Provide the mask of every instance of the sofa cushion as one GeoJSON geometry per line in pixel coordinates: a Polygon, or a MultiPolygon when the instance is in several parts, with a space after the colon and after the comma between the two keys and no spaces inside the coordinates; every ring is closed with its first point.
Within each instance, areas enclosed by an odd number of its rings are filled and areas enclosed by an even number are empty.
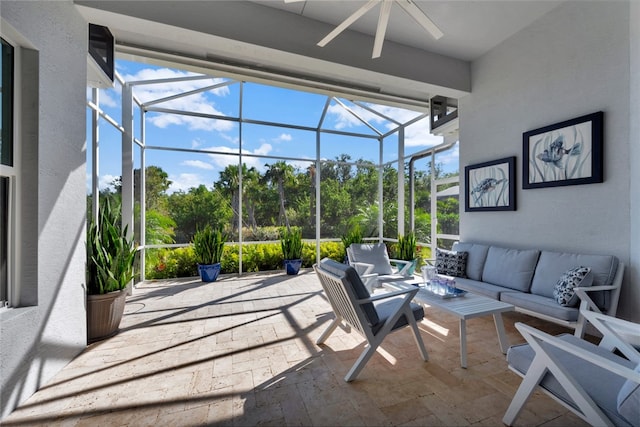
{"type": "MultiPolygon", "coordinates": [[[[564,272],[577,266],[585,266],[590,267],[593,275],[593,286],[598,286],[611,285],[613,281],[618,265],[618,261],[615,256],[601,255],[591,255],[546,251],[542,251],[535,272],[532,282],[530,292],[536,294],[552,298],[555,285],[564,272]]],[[[609,292],[594,292],[589,294],[599,308],[606,310],[609,306],[609,292]]]]}
{"type": "Polygon", "coordinates": [[[438,273],[455,277],[466,277],[466,266],[468,254],[467,252],[450,251],[438,248],[436,248],[436,262],[435,266],[438,273]]]}
{"type": "MultiPolygon", "coordinates": [[[[590,395],[595,402],[616,425],[626,426],[630,424],[618,415],[616,399],[625,379],[614,374],[596,365],[585,361],[569,353],[543,343],[543,346],[555,356],[567,373],[576,379],[590,395]]],[[[510,366],[522,374],[526,373],[533,359],[535,352],[527,343],[510,347],[507,354],[507,360],[510,366]]],[[[601,356],[631,368],[633,368],[633,363],[591,343],[568,334],[564,334],[557,338],[593,352],[601,356]]],[[[573,405],[569,397],[555,377],[548,372],[539,384],[545,389],[552,390],[554,395],[558,396],[568,404],[573,405]]]]}
{"type": "MultiPolygon", "coordinates": [[[[631,424],[635,424],[639,421],[640,413],[640,384],[627,379],[620,390],[617,397],[617,408],[619,413],[631,424]]],[[[640,364],[639,363],[633,371],[640,373],[640,364]]]]}
{"type": "MultiPolygon", "coordinates": [[[[388,318],[396,312],[399,304],[402,304],[403,297],[400,296],[374,302],[379,318],[379,321],[372,329],[374,336],[381,330],[388,318]]],[[[424,316],[424,307],[411,301],[410,306],[413,316],[416,321],[422,320],[424,316]]],[[[408,321],[405,315],[401,315],[391,330],[394,330],[407,325],[408,321]]]]}
{"type": "MultiPolygon", "coordinates": [[[[528,293],[540,251],[531,249],[523,250],[491,246],[488,251],[482,275],[482,280],[486,282],[528,293]]],[[[559,273],[556,277],[556,281],[560,275],[559,273]]]]}
{"type": "Polygon", "coordinates": [[[386,247],[383,243],[379,243],[375,244],[351,244],[350,248],[352,255],[352,262],[359,262],[372,264],[374,267],[371,273],[382,274],[392,274],[393,272],[391,266],[390,261],[386,247]]]}
{"type": "Polygon", "coordinates": [[[482,280],[482,274],[483,270],[489,247],[488,245],[474,243],[460,242],[454,243],[452,250],[460,252],[467,252],[468,254],[467,260],[466,275],[469,279],[478,280],[482,280]]]}
{"type": "Polygon", "coordinates": [[[456,287],[461,289],[467,291],[471,292],[475,294],[483,295],[496,300],[499,300],[501,292],[509,291],[505,287],[494,285],[484,282],[468,279],[460,278],[456,278],[455,281],[456,287]]]}
{"type": "Polygon", "coordinates": [[[573,307],[578,306],[579,298],[575,293],[574,288],[579,286],[582,287],[587,287],[591,286],[593,280],[593,276],[589,267],[580,266],[566,271],[560,278],[554,287],[553,296],[559,305],[569,307],[573,307]]]}
{"type": "Polygon", "coordinates": [[[533,312],[552,317],[563,321],[574,322],[578,321],[579,309],[575,307],[564,307],[558,304],[555,299],[528,293],[510,291],[500,292],[500,301],[512,304],[520,308],[533,311],[533,312]]]}

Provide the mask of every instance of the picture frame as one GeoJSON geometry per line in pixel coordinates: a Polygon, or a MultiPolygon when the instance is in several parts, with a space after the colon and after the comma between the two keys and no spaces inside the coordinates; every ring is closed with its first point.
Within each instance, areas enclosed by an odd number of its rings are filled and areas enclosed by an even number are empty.
{"type": "Polygon", "coordinates": [[[603,182],[603,111],[590,114],[529,131],[523,133],[523,152],[522,183],[524,189],[587,184],[603,182]]]}
{"type": "Polygon", "coordinates": [[[516,157],[512,156],[482,163],[471,165],[465,167],[465,212],[482,211],[516,211],[516,196],[515,169],[516,157]]]}

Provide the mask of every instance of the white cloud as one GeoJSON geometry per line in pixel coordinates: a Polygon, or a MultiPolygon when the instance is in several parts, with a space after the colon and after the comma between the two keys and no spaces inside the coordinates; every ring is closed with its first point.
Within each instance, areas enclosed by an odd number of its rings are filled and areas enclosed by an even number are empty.
{"type": "Polygon", "coordinates": [[[113,190],[112,184],[115,179],[119,179],[121,177],[108,174],[105,175],[101,175],[99,178],[99,189],[102,190],[109,188],[113,190]]]}
{"type": "Polygon", "coordinates": [[[202,179],[199,175],[190,173],[182,173],[178,175],[169,175],[169,180],[173,182],[168,189],[169,194],[179,191],[187,192],[191,188],[197,187],[202,183],[202,179]]]}
{"type": "MultiPolygon", "coordinates": [[[[272,151],[272,147],[271,145],[267,143],[263,143],[262,145],[255,150],[254,150],[252,154],[262,155],[266,155],[270,153],[272,151]]],[[[244,151],[247,152],[251,152],[249,151],[244,151]]]]}
{"type": "Polygon", "coordinates": [[[436,155],[436,163],[440,163],[445,166],[449,166],[451,165],[455,166],[459,166],[459,141],[451,149],[445,152],[436,155]]]}
{"type": "MultiPolygon", "coordinates": [[[[210,85],[225,81],[219,78],[211,78],[209,79],[184,81],[167,83],[138,85],[134,87],[134,93],[143,103],[168,97],[178,94],[187,92],[210,85]]],[[[156,105],[160,107],[164,107],[183,111],[224,116],[224,114],[215,108],[215,102],[211,95],[218,97],[227,96],[230,92],[227,86],[222,87],[188,96],[170,100],[156,105]]],[[[214,130],[222,132],[231,130],[236,126],[234,122],[223,120],[210,119],[199,117],[160,113],[149,113],[148,118],[149,122],[160,128],[165,128],[172,125],[185,125],[191,130],[214,130]]],[[[157,69],[146,68],[139,71],[133,75],[123,75],[125,81],[153,80],[192,76],[198,74],[165,68],[157,69]]]]}
{"type": "MultiPolygon", "coordinates": [[[[105,89],[99,89],[99,104],[101,108],[110,107],[114,108],[119,106],[118,102],[111,96],[112,91],[105,89]]],[[[88,101],[92,101],[92,88],[87,87],[86,92],[86,96],[88,101]]]]}
{"type": "MultiPolygon", "coordinates": [[[[335,116],[336,124],[336,129],[343,129],[362,125],[361,121],[348,111],[338,104],[331,104],[327,110],[327,114],[335,116]]],[[[357,106],[353,106],[352,110],[362,118],[372,124],[381,122],[382,119],[378,116],[368,111],[357,106]]]]}
{"type": "Polygon", "coordinates": [[[438,145],[443,142],[443,137],[430,134],[428,118],[423,120],[405,128],[405,147],[430,147],[438,145]]]}
{"type": "MultiPolygon", "coordinates": [[[[430,132],[428,117],[425,118],[405,128],[405,147],[428,147],[439,145],[443,141],[442,137],[432,135],[430,132]]],[[[368,104],[372,109],[400,123],[406,123],[417,117],[421,113],[414,111],[408,110],[396,107],[368,104]]],[[[329,106],[328,113],[337,116],[336,128],[341,129],[363,125],[360,121],[349,112],[337,104],[329,106]]],[[[354,112],[374,126],[384,124],[384,129],[378,129],[382,131],[394,129],[399,126],[392,122],[386,120],[375,114],[356,105],[351,107],[354,112]]]]}
{"type": "MultiPolygon", "coordinates": [[[[215,154],[210,154],[208,155],[216,166],[223,169],[230,165],[238,165],[238,158],[235,156],[230,156],[215,154]]],[[[268,155],[272,150],[272,146],[267,143],[263,143],[262,145],[254,150],[243,150],[243,154],[268,155]]],[[[251,157],[243,157],[243,161],[249,168],[252,167],[260,168],[263,164],[259,158],[251,157]]],[[[238,149],[225,146],[218,146],[214,147],[211,147],[206,150],[211,151],[238,154],[238,149]]]]}
{"type": "Polygon", "coordinates": [[[292,140],[292,138],[291,134],[288,134],[284,133],[275,138],[274,140],[278,142],[283,141],[287,141],[287,142],[292,140]]]}
{"type": "Polygon", "coordinates": [[[181,165],[201,169],[208,170],[212,170],[215,168],[212,164],[198,160],[186,160],[181,163],[181,165]]]}

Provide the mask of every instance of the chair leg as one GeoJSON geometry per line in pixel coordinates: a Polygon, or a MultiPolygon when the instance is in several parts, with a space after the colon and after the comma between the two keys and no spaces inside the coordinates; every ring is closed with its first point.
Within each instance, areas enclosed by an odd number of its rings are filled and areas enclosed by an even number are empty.
{"type": "Polygon", "coordinates": [[[507,426],[512,426],[527,401],[547,371],[546,366],[538,361],[534,358],[524,378],[512,400],[502,420],[507,426]]]}
{"type": "Polygon", "coordinates": [[[340,323],[343,319],[339,316],[336,316],[332,321],[327,328],[320,336],[316,341],[316,344],[322,344],[327,339],[340,323]]]}
{"type": "Polygon", "coordinates": [[[358,375],[372,356],[376,351],[378,344],[375,345],[367,344],[365,348],[357,360],[348,372],[344,379],[347,382],[353,381],[358,375]]]}
{"type": "Polygon", "coordinates": [[[417,323],[413,317],[413,316],[408,317],[409,321],[409,325],[410,325],[414,335],[414,339],[417,345],[422,358],[424,361],[428,361],[428,354],[421,337],[417,323]]]}

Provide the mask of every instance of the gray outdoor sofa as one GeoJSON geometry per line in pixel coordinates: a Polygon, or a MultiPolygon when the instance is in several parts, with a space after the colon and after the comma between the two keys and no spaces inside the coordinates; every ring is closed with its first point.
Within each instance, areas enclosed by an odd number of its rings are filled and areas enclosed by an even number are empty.
{"type": "Polygon", "coordinates": [[[467,261],[459,276],[455,278],[457,287],[478,294],[509,303],[514,305],[518,311],[573,328],[576,336],[583,336],[586,322],[580,314],[580,308],[604,313],[610,316],[615,316],[624,272],[624,264],[613,255],[598,255],[558,252],[534,249],[519,249],[487,244],[468,242],[456,242],[453,247],[454,254],[467,261]],[[554,294],[554,288],[566,272],[577,267],[589,267],[591,277],[575,287],[575,303],[561,305],[554,294]]]}

